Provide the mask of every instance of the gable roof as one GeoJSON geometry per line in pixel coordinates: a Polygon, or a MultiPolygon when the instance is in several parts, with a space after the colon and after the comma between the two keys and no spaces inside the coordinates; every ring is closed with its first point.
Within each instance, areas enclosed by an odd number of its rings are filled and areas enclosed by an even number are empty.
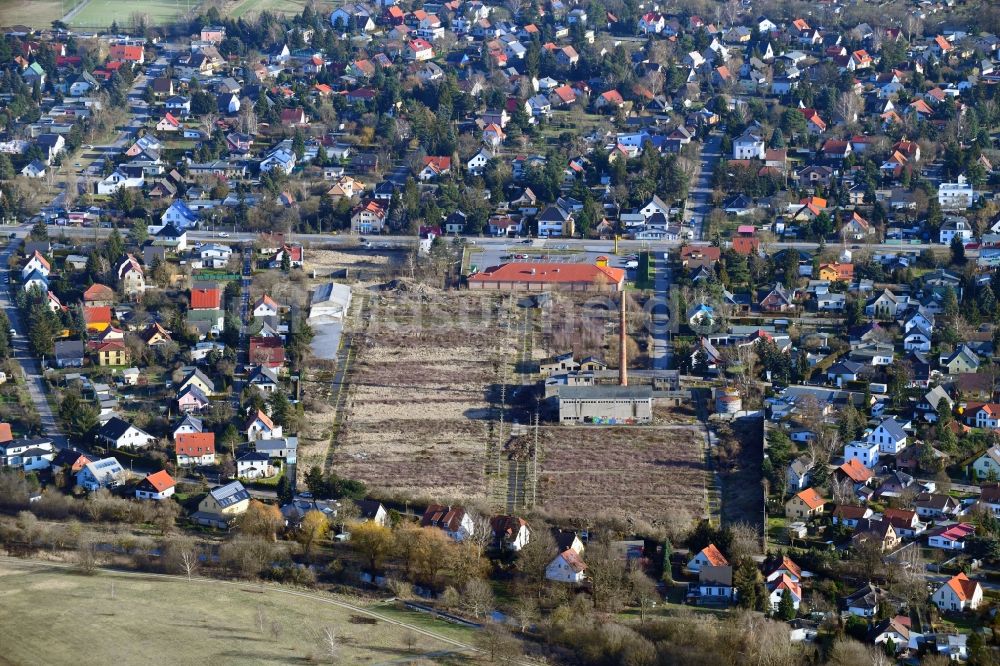
{"type": "Polygon", "coordinates": [[[714,544],[710,544],[702,549],[699,554],[703,555],[708,562],[713,566],[723,566],[728,564],[728,561],[714,544]]]}
{"type": "Polygon", "coordinates": [[[871,479],[874,474],[871,469],[866,467],[856,458],[852,458],[837,469],[844,474],[855,483],[865,483],[871,479]]]}
{"type": "Polygon", "coordinates": [[[199,432],[195,433],[183,433],[176,436],[175,443],[175,451],[177,455],[182,455],[193,457],[211,454],[215,454],[215,433],[211,432],[199,432]]]}
{"type": "Polygon", "coordinates": [[[586,565],[578,553],[571,548],[567,548],[566,550],[562,551],[559,555],[566,563],[569,566],[577,573],[581,573],[586,569],[586,565]]]}
{"type": "Polygon", "coordinates": [[[946,586],[952,590],[960,601],[967,601],[972,599],[976,590],[979,586],[978,582],[970,580],[965,573],[960,572],[947,581],[946,586]]]}
{"type": "Polygon", "coordinates": [[[816,509],[822,507],[825,503],[825,499],[813,488],[807,488],[796,494],[795,497],[799,499],[811,509],[816,509]]]}
{"type": "Polygon", "coordinates": [[[99,437],[106,438],[116,441],[128,431],[133,426],[128,422],[116,416],[111,418],[99,431],[99,437]]]}
{"type": "Polygon", "coordinates": [[[152,487],[155,491],[161,493],[176,485],[175,481],[166,470],[161,470],[147,476],[143,481],[145,483],[152,487]]]}
{"type": "Polygon", "coordinates": [[[190,307],[193,309],[218,309],[221,305],[221,290],[217,287],[192,287],[190,298],[190,307]]]}
{"type": "Polygon", "coordinates": [[[217,487],[209,491],[209,493],[221,508],[226,508],[242,501],[250,499],[250,495],[243,485],[238,480],[224,486],[217,487]]]}

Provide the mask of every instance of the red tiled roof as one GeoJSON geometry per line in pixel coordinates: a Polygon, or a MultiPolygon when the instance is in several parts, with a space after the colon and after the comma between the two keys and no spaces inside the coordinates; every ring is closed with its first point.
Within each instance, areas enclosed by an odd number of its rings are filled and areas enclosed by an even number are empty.
{"type": "Polygon", "coordinates": [[[177,455],[185,455],[191,457],[197,457],[215,453],[215,435],[212,431],[205,433],[188,433],[178,434],[175,441],[175,450],[177,455]]]}
{"type": "Polygon", "coordinates": [[[137,62],[143,59],[143,48],[140,46],[124,45],[112,45],[110,48],[110,55],[112,58],[137,62]]]}
{"type": "Polygon", "coordinates": [[[110,324],[112,317],[112,309],[108,306],[88,306],[83,308],[84,319],[86,324],[97,323],[105,323],[110,324]]]}
{"type": "Polygon", "coordinates": [[[864,483],[871,479],[873,475],[872,471],[861,463],[855,457],[837,468],[855,483],[864,483]]]}
{"type": "Polygon", "coordinates": [[[266,426],[268,430],[274,430],[274,425],[272,421],[268,415],[262,411],[258,409],[257,413],[249,418],[247,423],[247,427],[257,420],[259,420],[266,426]]]}
{"type": "Polygon", "coordinates": [[[588,264],[526,262],[514,262],[491,267],[469,278],[469,282],[505,282],[538,284],[555,283],[595,283],[602,281],[618,284],[625,279],[624,269],[588,264]]]}
{"type": "Polygon", "coordinates": [[[799,499],[811,509],[816,509],[822,507],[825,503],[824,498],[813,488],[808,488],[798,493],[795,497],[799,499]]]}
{"type": "Polygon", "coordinates": [[[713,566],[724,566],[728,564],[728,561],[714,544],[710,544],[701,550],[701,554],[703,554],[708,562],[713,566]]]}
{"type": "Polygon", "coordinates": [[[176,484],[174,480],[166,470],[161,470],[147,476],[144,480],[158,492],[163,492],[168,489],[174,487],[176,484]]]}
{"type": "Polygon", "coordinates": [[[960,573],[952,577],[947,583],[960,601],[967,601],[972,598],[979,584],[969,579],[965,573],[960,573]]]}
{"type": "Polygon", "coordinates": [[[0,443],[8,442],[13,440],[11,425],[8,423],[4,422],[0,424],[0,443]]]}
{"type": "Polygon", "coordinates": [[[218,288],[191,288],[190,305],[191,309],[217,309],[221,307],[221,290],[218,288]]]}

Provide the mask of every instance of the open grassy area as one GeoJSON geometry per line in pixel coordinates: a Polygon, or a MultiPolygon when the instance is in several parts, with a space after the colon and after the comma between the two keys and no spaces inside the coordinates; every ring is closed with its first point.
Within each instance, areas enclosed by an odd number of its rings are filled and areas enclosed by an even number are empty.
{"type": "Polygon", "coordinates": [[[164,25],[172,22],[189,11],[197,7],[201,0],[91,0],[69,22],[72,27],[93,28],[107,28],[114,20],[124,24],[133,13],[145,14],[152,25],[164,25]]]}
{"type": "Polygon", "coordinates": [[[33,0],[29,2],[24,0],[0,0],[0,26],[25,25],[35,28],[50,28],[52,22],[61,19],[74,3],[70,0],[33,0]]]}
{"type": "MultiPolygon", "coordinates": [[[[232,8],[227,15],[237,18],[250,14],[255,14],[266,10],[274,14],[289,16],[301,14],[304,8],[308,3],[304,0],[238,0],[230,4],[232,8]]],[[[322,15],[327,15],[331,12],[329,8],[317,6],[315,10],[322,15]]]]}
{"type": "MultiPolygon", "coordinates": [[[[320,637],[328,626],[333,629],[341,645],[338,663],[380,663],[432,653],[436,662],[442,658],[436,653],[453,649],[448,643],[413,632],[413,648],[408,647],[406,637],[410,630],[313,599],[281,593],[250,584],[244,586],[102,573],[93,577],[6,561],[0,563],[0,595],[5,613],[0,614],[0,629],[5,637],[0,664],[141,663],[162,661],[165,654],[173,664],[307,663],[310,659],[324,660],[320,637]],[[51,639],[53,626],[70,626],[85,641],[51,639]]],[[[386,614],[421,628],[438,630],[453,639],[470,639],[469,631],[404,611],[392,611],[386,614]]],[[[469,663],[466,654],[453,663],[469,663]]]]}

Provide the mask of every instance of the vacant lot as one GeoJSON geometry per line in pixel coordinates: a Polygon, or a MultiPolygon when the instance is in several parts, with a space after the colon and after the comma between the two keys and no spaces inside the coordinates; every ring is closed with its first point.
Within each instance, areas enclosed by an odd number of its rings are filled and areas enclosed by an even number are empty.
{"type": "Polygon", "coordinates": [[[350,374],[350,394],[344,423],[338,435],[333,468],[341,475],[362,480],[380,492],[391,495],[438,499],[483,497],[486,490],[483,462],[489,413],[487,395],[496,378],[492,362],[499,344],[512,359],[514,336],[508,341],[494,309],[504,302],[498,296],[464,292],[443,292],[414,283],[404,283],[405,288],[372,292],[363,318],[371,318],[366,332],[355,339],[355,357],[350,374]]]}
{"type": "Polygon", "coordinates": [[[0,0],[0,25],[4,26],[21,25],[37,28],[50,28],[53,21],[61,19],[72,7],[74,2],[70,0],[64,2],[60,0],[0,0]]]}
{"type": "Polygon", "coordinates": [[[70,21],[70,25],[74,27],[102,29],[108,27],[114,21],[124,25],[133,14],[144,14],[152,25],[166,25],[198,6],[200,0],[90,0],[70,21]]]}
{"type": "MultiPolygon", "coordinates": [[[[409,630],[378,620],[372,621],[347,609],[312,599],[280,593],[249,584],[245,587],[147,577],[104,574],[86,577],[62,570],[37,568],[6,561],[0,563],[0,595],[5,612],[0,615],[0,630],[5,638],[0,664],[151,663],[163,661],[166,654],[172,664],[308,663],[309,659],[325,660],[320,638],[327,627],[333,630],[340,645],[339,663],[376,663],[450,649],[449,643],[413,633],[415,645],[411,651],[405,642],[409,630]],[[53,640],[52,627],[68,625],[81,640],[53,640]]],[[[426,626],[419,618],[414,624],[426,626]]]]}
{"type": "Polygon", "coordinates": [[[692,518],[701,518],[706,510],[704,430],[697,426],[587,427],[550,426],[542,429],[540,440],[542,454],[537,493],[544,509],[558,516],[575,517],[603,515],[621,518],[633,517],[656,524],[669,512],[687,511],[692,518]]]}

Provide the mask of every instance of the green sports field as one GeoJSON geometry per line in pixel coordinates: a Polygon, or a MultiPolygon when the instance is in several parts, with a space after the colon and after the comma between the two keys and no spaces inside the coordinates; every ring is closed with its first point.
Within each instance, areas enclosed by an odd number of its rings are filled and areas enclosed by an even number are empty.
{"type": "MultiPolygon", "coordinates": [[[[238,0],[233,6],[229,13],[233,17],[237,18],[266,10],[274,14],[290,16],[301,14],[307,3],[307,0],[238,0]]],[[[316,11],[328,14],[330,10],[317,5],[316,11]]]]}
{"type": "Polygon", "coordinates": [[[74,28],[105,29],[114,21],[126,24],[133,13],[145,14],[153,25],[164,25],[172,22],[192,9],[197,8],[200,0],[89,0],[68,22],[74,28]]]}

